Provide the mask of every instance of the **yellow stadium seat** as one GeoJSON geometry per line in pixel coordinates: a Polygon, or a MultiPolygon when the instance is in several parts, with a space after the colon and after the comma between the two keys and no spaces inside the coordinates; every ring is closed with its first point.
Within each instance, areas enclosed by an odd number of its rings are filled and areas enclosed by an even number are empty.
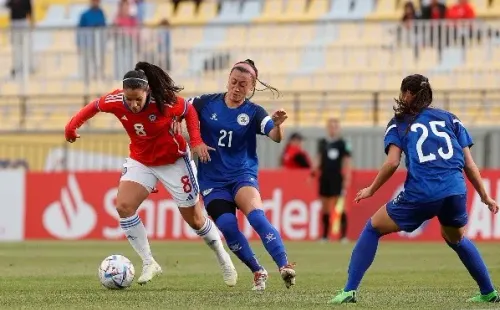
{"type": "Polygon", "coordinates": [[[198,23],[203,24],[204,24],[212,20],[217,16],[218,4],[215,0],[206,0],[202,2],[198,11],[198,14],[195,19],[198,23]]]}
{"type": "Polygon", "coordinates": [[[155,13],[152,18],[149,19],[145,21],[145,24],[150,26],[154,26],[159,25],[161,21],[165,19],[169,21],[172,16],[173,12],[173,5],[171,1],[166,1],[158,3],[157,3],[155,7],[155,13]]]}
{"type": "Polygon", "coordinates": [[[288,0],[285,4],[285,8],[282,15],[281,13],[277,18],[276,21],[284,22],[297,21],[305,21],[310,20],[306,13],[307,0],[288,0]]]}
{"type": "Polygon", "coordinates": [[[366,18],[366,20],[399,20],[401,19],[401,15],[399,13],[396,9],[396,4],[395,0],[381,0],[377,1],[376,7],[373,13],[369,14],[366,18]]]}
{"type": "Polygon", "coordinates": [[[264,22],[264,23],[271,22],[276,22],[277,20],[281,15],[284,11],[284,1],[282,0],[265,0],[267,1],[263,1],[263,6],[261,15],[255,19],[254,20],[255,23],[259,23],[264,22]]]}
{"type": "Polygon", "coordinates": [[[184,1],[180,2],[176,11],[169,21],[171,25],[187,24],[191,24],[196,23],[196,17],[195,13],[196,11],[196,6],[194,2],[190,1],[184,1]]]}
{"type": "Polygon", "coordinates": [[[492,0],[492,3],[488,10],[484,11],[480,11],[480,15],[478,15],[479,17],[486,18],[496,18],[500,17],[500,0],[492,0]]]}

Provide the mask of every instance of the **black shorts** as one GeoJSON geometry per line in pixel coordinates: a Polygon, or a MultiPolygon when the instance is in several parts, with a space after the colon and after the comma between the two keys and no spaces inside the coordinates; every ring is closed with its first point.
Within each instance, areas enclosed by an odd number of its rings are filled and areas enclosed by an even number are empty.
{"type": "Polygon", "coordinates": [[[333,197],[340,196],[342,191],[343,182],[342,178],[320,178],[319,183],[319,195],[322,197],[333,197]]]}

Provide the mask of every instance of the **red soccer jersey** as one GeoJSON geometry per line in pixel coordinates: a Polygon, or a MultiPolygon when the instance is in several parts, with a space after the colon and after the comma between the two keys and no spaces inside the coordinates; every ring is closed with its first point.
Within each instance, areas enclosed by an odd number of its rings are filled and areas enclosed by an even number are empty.
{"type": "Polygon", "coordinates": [[[85,107],[74,117],[70,121],[66,127],[66,137],[70,133],[74,132],[87,120],[92,117],[98,112],[112,113],[121,122],[127,133],[131,142],[129,148],[131,158],[147,166],[156,166],[172,164],[176,162],[179,158],[186,154],[188,149],[186,139],[180,134],[174,134],[171,129],[174,117],[185,118],[187,123],[188,130],[191,140],[191,145],[195,146],[202,142],[199,131],[199,121],[196,112],[193,107],[186,102],[183,98],[177,96],[177,101],[171,106],[166,105],[163,115],[157,108],[153,97],[146,104],[142,111],[135,113],[130,110],[124,101],[122,90],[116,90],[95,100],[85,107]]]}

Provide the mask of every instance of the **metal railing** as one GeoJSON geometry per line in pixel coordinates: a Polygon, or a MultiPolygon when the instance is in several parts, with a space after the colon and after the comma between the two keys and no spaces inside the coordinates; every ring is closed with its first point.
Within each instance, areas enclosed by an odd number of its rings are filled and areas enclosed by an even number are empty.
{"type": "Polygon", "coordinates": [[[283,89],[346,90],[378,90],[397,89],[400,78],[416,71],[434,77],[440,89],[469,88],[493,88],[500,83],[500,22],[465,21],[455,22],[416,21],[409,25],[396,22],[358,22],[325,21],[312,23],[242,24],[211,24],[203,26],[193,26],[122,28],[109,27],[92,29],[54,28],[14,29],[0,32],[0,57],[3,63],[0,74],[6,81],[0,85],[0,94],[13,94],[70,93],[87,94],[104,92],[115,86],[125,72],[138,60],[146,60],[157,64],[168,70],[179,83],[187,85],[191,91],[225,89],[228,67],[238,60],[252,58],[259,67],[262,78],[283,89]],[[16,79],[9,78],[13,72],[16,79]]]}

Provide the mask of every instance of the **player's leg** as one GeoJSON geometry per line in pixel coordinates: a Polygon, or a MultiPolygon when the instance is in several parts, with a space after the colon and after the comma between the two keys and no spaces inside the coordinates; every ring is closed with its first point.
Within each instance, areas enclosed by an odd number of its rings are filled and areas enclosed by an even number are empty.
{"type": "Polygon", "coordinates": [[[148,196],[158,179],[149,168],[136,161],[128,158],[123,169],[122,175],[118,189],[116,204],[116,208],[120,218],[120,224],[127,238],[134,249],[141,258],[143,262],[143,268],[142,273],[138,280],[139,285],[149,282],[154,276],[161,274],[162,271],[160,266],[154,259],[151,252],[146,230],[142,222],[137,213],[139,206],[148,196]]]}
{"type": "Polygon", "coordinates": [[[477,248],[471,240],[464,236],[465,228],[468,219],[466,209],[466,195],[457,195],[446,198],[438,218],[441,224],[441,233],[448,246],[454,250],[472,277],[478,285],[480,290],[480,294],[468,300],[471,302],[500,302],[500,298],[493,285],[486,266],[477,248]]]}
{"type": "Polygon", "coordinates": [[[196,232],[214,252],[223,274],[224,281],[228,286],[232,286],[236,285],[237,279],[237,273],[229,255],[224,248],[219,232],[215,224],[207,217],[203,214],[202,207],[199,197],[199,188],[196,176],[196,167],[190,158],[186,156],[177,160],[175,164],[159,167],[155,167],[154,172],[179,206],[179,210],[184,219],[196,232]]]}
{"type": "Polygon", "coordinates": [[[252,290],[260,291],[265,290],[268,276],[267,272],[257,259],[246,238],[240,230],[238,226],[236,215],[236,204],[233,202],[229,191],[218,189],[214,189],[210,194],[205,197],[206,208],[207,212],[212,218],[223,235],[229,248],[251,271],[254,275],[253,286],[252,290]]]}
{"type": "Polygon", "coordinates": [[[335,207],[333,199],[334,198],[333,191],[333,183],[328,178],[321,177],[319,180],[319,194],[322,207],[322,225],[323,229],[322,234],[322,241],[327,241],[331,230],[331,215],[330,213],[335,207]]]}
{"type": "Polygon", "coordinates": [[[293,264],[289,263],[285,247],[280,234],[273,225],[269,222],[262,209],[262,202],[259,191],[252,184],[240,184],[234,189],[235,202],[240,210],[245,214],[250,224],[259,235],[267,251],[271,256],[277,265],[287,288],[289,288],[295,284],[295,276],[296,276],[293,264]]]}

